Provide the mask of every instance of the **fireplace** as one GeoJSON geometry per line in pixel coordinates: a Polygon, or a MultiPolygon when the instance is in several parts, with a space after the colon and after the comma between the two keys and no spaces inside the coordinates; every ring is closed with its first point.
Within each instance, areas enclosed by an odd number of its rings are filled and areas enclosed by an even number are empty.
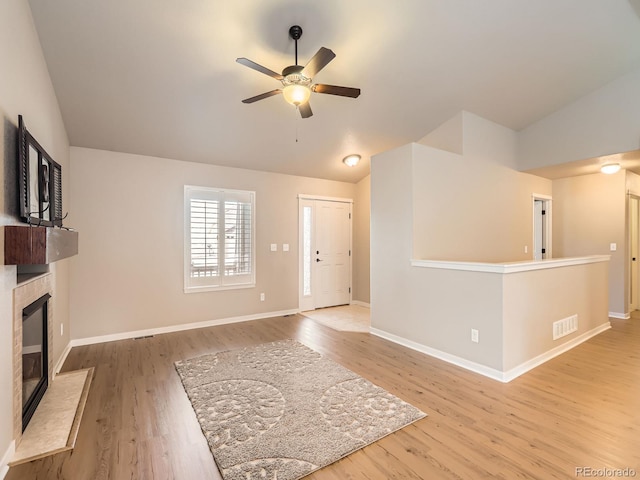
{"type": "Polygon", "coordinates": [[[51,383],[54,377],[53,352],[53,321],[54,303],[51,272],[20,282],[13,291],[13,428],[13,437],[18,447],[22,439],[22,434],[26,423],[24,413],[29,409],[32,416],[39,400],[35,398],[44,394],[43,385],[51,383]],[[40,323],[39,327],[31,324],[38,325],[37,318],[40,323]]]}
{"type": "Polygon", "coordinates": [[[49,380],[48,375],[48,301],[51,296],[47,293],[24,308],[22,312],[22,430],[24,431],[47,388],[49,380]]]}

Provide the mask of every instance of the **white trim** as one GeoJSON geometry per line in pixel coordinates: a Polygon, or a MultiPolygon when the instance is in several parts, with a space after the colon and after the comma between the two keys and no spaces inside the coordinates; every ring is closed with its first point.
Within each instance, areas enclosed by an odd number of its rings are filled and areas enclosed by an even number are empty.
{"type": "Polygon", "coordinates": [[[531,197],[534,199],[543,200],[552,200],[552,196],[545,194],[532,193],[531,197]]]}
{"type": "Polygon", "coordinates": [[[354,203],[353,199],[349,198],[335,197],[322,196],[303,194],[298,194],[298,199],[305,200],[319,200],[336,202],[353,204],[354,203]]]}
{"type": "Polygon", "coordinates": [[[71,342],[69,342],[65,348],[62,354],[56,363],[54,367],[54,375],[58,374],[62,368],[67,357],[70,352],[72,347],[71,342]]]}
{"type": "Polygon", "coordinates": [[[356,300],[352,300],[351,303],[352,305],[356,305],[368,308],[371,308],[370,303],[368,303],[356,300]]]}
{"type": "Polygon", "coordinates": [[[113,334],[75,339],[71,340],[70,345],[74,347],[134,338],[145,336],[175,332],[208,327],[227,324],[237,323],[281,316],[289,315],[298,313],[297,309],[286,310],[271,312],[267,312],[249,315],[219,319],[205,321],[185,324],[181,324],[164,327],[133,331],[124,332],[113,334]]]}
{"type": "Polygon", "coordinates": [[[503,373],[496,369],[444,352],[381,330],[371,327],[369,332],[374,335],[414,350],[474,372],[499,381],[503,381],[502,379],[503,373]]]}
{"type": "Polygon", "coordinates": [[[631,314],[629,313],[609,312],[608,311],[608,316],[612,318],[627,320],[631,318],[631,314]]]}
{"type": "Polygon", "coordinates": [[[610,261],[610,255],[594,255],[592,256],[567,258],[547,259],[536,261],[531,260],[518,262],[496,263],[468,262],[428,260],[411,259],[411,266],[418,267],[440,269],[469,271],[491,273],[508,274],[529,271],[546,269],[610,261]]]}
{"type": "Polygon", "coordinates": [[[13,457],[15,453],[15,440],[12,440],[8,448],[0,461],[0,480],[5,478],[6,474],[8,473],[9,469],[8,463],[10,462],[13,457]]]}
{"type": "MultiPolygon", "coordinates": [[[[551,195],[532,193],[532,231],[535,236],[535,201],[539,200],[543,202],[543,207],[546,211],[546,213],[543,217],[543,223],[545,252],[544,254],[546,259],[550,259],[553,258],[552,247],[553,243],[552,238],[552,226],[553,222],[552,215],[552,208],[553,204],[551,195]]],[[[535,238],[533,237],[532,252],[533,256],[535,260],[535,238]]]]}
{"type": "Polygon", "coordinates": [[[574,338],[517,366],[503,373],[503,382],[507,383],[532,369],[573,348],[595,336],[611,328],[611,324],[607,321],[601,325],[574,338]]]}
{"type": "Polygon", "coordinates": [[[316,250],[315,239],[315,227],[317,219],[316,212],[317,201],[321,201],[348,204],[349,214],[349,303],[352,303],[353,295],[353,261],[354,257],[353,234],[353,200],[348,198],[318,196],[303,194],[298,194],[298,269],[298,311],[309,311],[316,308],[316,304],[314,278],[315,262],[312,262],[311,277],[311,295],[303,295],[304,289],[304,250],[303,223],[304,207],[311,207],[312,215],[312,241],[311,250],[316,250]]]}
{"type": "Polygon", "coordinates": [[[519,376],[586,341],[598,334],[611,328],[609,321],[570,340],[519,365],[505,372],[450,354],[372,327],[370,329],[370,333],[398,344],[447,362],[504,383],[508,383],[519,376]]]}
{"type": "Polygon", "coordinates": [[[256,191],[250,191],[190,185],[184,185],[183,206],[183,289],[185,294],[237,289],[246,288],[254,288],[256,284],[256,191]],[[191,201],[195,198],[215,201],[218,206],[222,205],[223,217],[219,223],[218,239],[219,255],[218,259],[220,270],[216,276],[195,278],[191,277],[191,201]],[[244,203],[248,197],[251,208],[251,269],[249,273],[229,276],[224,272],[225,260],[224,255],[226,240],[223,229],[225,225],[224,212],[224,206],[228,197],[241,196],[244,203]]]}

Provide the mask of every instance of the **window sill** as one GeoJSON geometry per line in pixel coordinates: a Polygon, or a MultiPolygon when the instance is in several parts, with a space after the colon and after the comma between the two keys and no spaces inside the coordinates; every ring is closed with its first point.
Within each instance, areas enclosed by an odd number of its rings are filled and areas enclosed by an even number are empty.
{"type": "Polygon", "coordinates": [[[199,293],[221,291],[242,289],[255,288],[255,282],[254,283],[231,285],[209,286],[185,287],[184,289],[184,293],[187,294],[199,293]]]}

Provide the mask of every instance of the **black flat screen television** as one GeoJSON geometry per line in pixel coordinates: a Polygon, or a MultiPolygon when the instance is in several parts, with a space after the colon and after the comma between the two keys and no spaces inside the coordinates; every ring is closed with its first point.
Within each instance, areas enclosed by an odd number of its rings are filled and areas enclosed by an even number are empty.
{"type": "Polygon", "coordinates": [[[20,114],[18,130],[18,189],[21,220],[31,225],[46,226],[62,226],[63,217],[62,212],[62,181],[61,166],[56,162],[52,158],[28,131],[20,114]]]}

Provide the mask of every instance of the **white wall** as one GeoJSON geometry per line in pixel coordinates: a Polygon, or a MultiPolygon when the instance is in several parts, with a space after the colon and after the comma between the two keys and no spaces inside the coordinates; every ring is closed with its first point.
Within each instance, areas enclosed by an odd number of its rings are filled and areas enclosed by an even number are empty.
{"type": "Polygon", "coordinates": [[[335,197],[356,198],[355,184],[185,162],[181,161],[72,147],[71,156],[74,165],[71,188],[75,206],[73,220],[81,235],[80,254],[72,259],[72,338],[77,339],[293,309],[298,308],[298,194],[310,194],[335,197]],[[256,275],[256,288],[189,294],[183,293],[183,185],[196,185],[256,191],[256,275]],[[270,243],[279,244],[278,252],[270,252],[270,243]],[[282,252],[282,243],[291,244],[290,252],[282,252]],[[266,302],[260,302],[258,295],[265,292],[266,302]]]}
{"type": "Polygon", "coordinates": [[[640,68],[619,78],[599,89],[522,130],[518,135],[518,164],[520,170],[525,170],[634,150],[640,148],[640,68]]]}
{"type": "MultiPolygon", "coordinates": [[[[17,151],[17,129],[18,115],[22,113],[30,131],[53,158],[62,165],[63,179],[63,201],[65,210],[71,207],[68,184],[69,178],[69,146],[66,133],[28,5],[27,0],[3,0],[0,4],[0,64],[2,72],[0,76],[0,116],[4,133],[0,137],[0,155],[3,161],[3,167],[0,171],[0,182],[4,187],[0,202],[0,225],[18,223],[17,181],[16,177],[17,151]]],[[[4,233],[0,237],[0,366],[0,457],[1,461],[12,441],[13,422],[12,383],[12,291],[16,284],[16,269],[12,266],[4,266],[4,233]]],[[[59,359],[68,342],[69,323],[68,302],[69,298],[68,259],[52,265],[53,274],[55,331],[52,351],[54,362],[59,359]],[[65,336],[59,336],[61,322],[65,327],[65,336]]],[[[0,476],[4,466],[0,465],[0,476]]]]}
{"type": "MultiPolygon", "coordinates": [[[[607,310],[607,262],[504,275],[493,273],[411,266],[410,258],[482,262],[507,262],[525,259],[521,248],[523,240],[533,238],[532,193],[551,194],[551,181],[523,174],[503,166],[504,157],[494,163],[467,153],[460,155],[417,144],[410,144],[375,156],[372,160],[371,189],[371,321],[374,333],[495,378],[512,378],[531,368],[539,358],[547,359],[566,342],[578,342],[608,327],[607,310]],[[553,341],[552,323],[573,314],[579,315],[579,330],[562,340],[553,341]],[[471,329],[480,331],[480,343],[471,342],[471,329]]],[[[497,146],[498,157],[513,144],[508,141],[497,146]]]]}
{"type": "MultiPolygon", "coordinates": [[[[501,262],[531,259],[532,253],[524,254],[524,245],[531,245],[533,234],[532,193],[551,194],[551,181],[518,172],[506,166],[513,163],[515,152],[515,133],[501,126],[463,112],[463,155],[418,144],[410,144],[376,156],[372,160],[371,189],[371,260],[372,326],[377,329],[497,370],[502,370],[502,278],[498,275],[418,268],[410,266],[410,258],[486,262],[501,262]],[[470,344],[470,328],[481,329],[484,340],[479,344],[470,344]]],[[[429,135],[422,142],[428,143],[429,135]]]]}
{"type": "Polygon", "coordinates": [[[354,246],[353,258],[354,272],[354,281],[353,300],[365,303],[370,303],[370,225],[371,177],[369,175],[356,184],[356,195],[354,205],[354,246]]]}
{"type": "Polygon", "coordinates": [[[609,275],[609,311],[616,316],[626,316],[628,302],[626,298],[626,250],[627,240],[625,231],[626,219],[626,171],[621,171],[613,175],[595,174],[553,180],[553,251],[555,257],[565,257],[601,254],[611,255],[609,275]],[[610,251],[610,243],[617,243],[617,249],[614,253],[610,251]]]}
{"type": "Polygon", "coordinates": [[[575,341],[580,337],[609,327],[608,314],[608,274],[609,262],[601,262],[505,275],[503,283],[503,327],[504,353],[503,370],[508,371],[528,362],[537,357],[558,347],[568,341],[575,341]],[[573,315],[578,315],[578,331],[553,341],[553,322],[573,315]]]}
{"type": "Polygon", "coordinates": [[[413,219],[413,258],[489,262],[519,261],[532,258],[533,222],[532,193],[551,195],[551,182],[543,178],[519,172],[514,169],[516,154],[516,132],[467,112],[462,112],[425,137],[413,147],[413,192],[415,205],[413,219]],[[429,147],[430,145],[445,146],[447,151],[429,147]],[[462,153],[451,153],[460,149],[462,153]]]}
{"type": "Polygon", "coordinates": [[[500,299],[501,280],[499,276],[490,277],[473,272],[462,275],[457,272],[416,268],[410,265],[414,247],[413,240],[414,209],[421,207],[414,199],[413,185],[419,184],[413,166],[414,152],[429,148],[414,144],[410,144],[376,156],[372,160],[371,189],[371,323],[373,328],[497,369],[501,368],[501,353],[502,337],[499,328],[502,308],[500,299]],[[470,328],[481,328],[485,333],[486,340],[472,351],[468,349],[470,328]],[[477,310],[493,313],[478,319],[477,310]]]}

